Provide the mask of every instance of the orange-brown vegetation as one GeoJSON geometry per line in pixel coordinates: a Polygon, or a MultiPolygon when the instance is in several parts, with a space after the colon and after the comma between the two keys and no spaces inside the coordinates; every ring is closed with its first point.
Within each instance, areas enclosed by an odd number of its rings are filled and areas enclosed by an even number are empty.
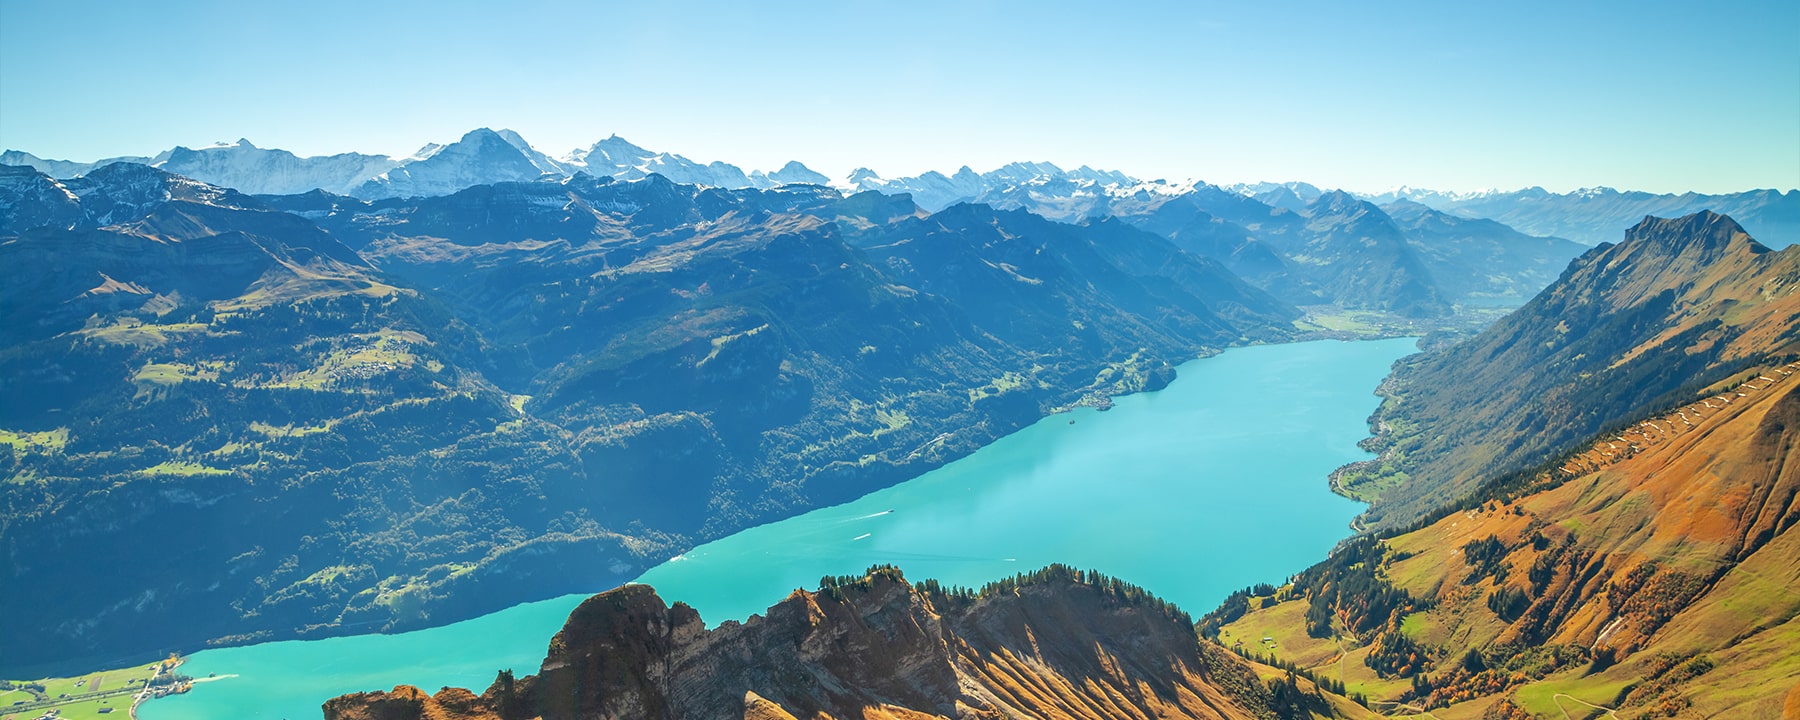
{"type": "Polygon", "coordinates": [[[1365,523],[1384,529],[1401,528],[1445,503],[1469,495],[1494,476],[1530,468],[1586,439],[1603,438],[1589,458],[1633,453],[1632,446],[1693,430],[1746,396],[1786,376],[1770,363],[1800,351],[1800,249],[1773,250],[1755,241],[1728,217],[1705,212],[1677,219],[1647,218],[1626,232],[1623,242],[1597,248],[1573,262],[1561,278],[1524,306],[1470,340],[1401,362],[1383,390],[1388,399],[1378,414],[1382,460],[1339,477],[1347,491],[1375,499],[1365,523]],[[1642,417],[1678,404],[1685,410],[1650,420],[1642,417]],[[1733,379],[1750,381],[1728,391],[1719,383],[1733,379]]]}
{"type": "MultiPolygon", "coordinates": [[[[1609,697],[1587,697],[1588,701],[1651,712],[1778,710],[1790,687],[1800,680],[1800,665],[1752,646],[1760,639],[1792,651],[1800,605],[1800,537],[1793,529],[1800,516],[1800,467],[1787,461],[1800,437],[1800,388],[1784,366],[1752,372],[1753,382],[1635,425],[1623,434],[1601,439],[1512,500],[1496,500],[1386,541],[1398,556],[1385,570],[1402,588],[1435,604],[1428,613],[1445,631],[1432,640],[1452,659],[1470,648],[1501,657],[1525,648],[1566,647],[1580,652],[1590,685],[1622,688],[1609,697]],[[1482,569],[1458,554],[1490,536],[1505,547],[1501,576],[1464,584],[1482,569]],[[1520,593],[1530,604],[1511,621],[1480,611],[1475,602],[1498,593],[1520,593]],[[1722,691],[1712,680],[1733,681],[1722,691]]],[[[1432,678],[1431,701],[1454,702],[1538,679],[1517,674],[1496,687],[1492,673],[1452,672],[1432,678]]],[[[1563,667],[1537,677],[1579,671],[1563,667]]]]}

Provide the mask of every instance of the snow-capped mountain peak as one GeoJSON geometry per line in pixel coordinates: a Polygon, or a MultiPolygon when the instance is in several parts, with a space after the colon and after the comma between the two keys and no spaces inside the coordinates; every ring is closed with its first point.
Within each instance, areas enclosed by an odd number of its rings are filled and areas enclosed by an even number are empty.
{"type": "Polygon", "coordinates": [[[467,133],[456,142],[440,147],[421,159],[411,159],[369,179],[350,193],[365,198],[408,197],[445,195],[479,184],[533,180],[548,172],[561,173],[561,168],[527,146],[522,150],[499,133],[487,128],[478,128],[467,133]],[[549,170],[540,166],[540,161],[549,166],[549,170]]]}
{"type": "Polygon", "coordinates": [[[428,143],[411,155],[400,159],[403,162],[424,160],[433,156],[446,146],[436,143],[428,143]]]}
{"type": "Polygon", "coordinates": [[[794,184],[804,184],[825,186],[830,184],[830,179],[826,176],[814,171],[797,161],[790,161],[780,169],[772,172],[754,171],[748,176],[752,183],[758,187],[794,184]]]}
{"type": "Polygon", "coordinates": [[[789,184],[828,184],[830,179],[793,160],[776,170],[748,172],[723,161],[701,163],[673,153],[649,151],[615,134],[558,160],[536,149],[521,134],[509,129],[476,128],[449,144],[429,143],[410,155],[399,157],[353,153],[301,158],[284,150],[259,148],[244,137],[234,142],[218,142],[192,149],[178,146],[152,157],[132,156],[89,162],[50,160],[12,149],[0,155],[0,163],[30,167],[52,178],[73,179],[110,164],[125,162],[142,164],[250,194],[298,194],[316,189],[373,199],[403,195],[446,195],[477,184],[534,180],[543,177],[568,178],[579,172],[621,179],[638,179],[657,173],[674,182],[728,188],[769,188],[789,184]]]}

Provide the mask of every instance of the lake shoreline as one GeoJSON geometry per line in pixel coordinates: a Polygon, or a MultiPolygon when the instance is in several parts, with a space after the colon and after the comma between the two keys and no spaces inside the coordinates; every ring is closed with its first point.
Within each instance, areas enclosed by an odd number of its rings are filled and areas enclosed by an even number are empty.
{"type": "MultiPolygon", "coordinates": [[[[1394,359],[1411,353],[1410,340],[1354,342],[1321,341],[1236,348],[1180,365],[1176,380],[1160,390],[1121,396],[1110,413],[1087,407],[1048,416],[969,455],[923,475],[852,501],[751,528],[697,547],[637,577],[670,598],[695,604],[710,625],[762,611],[796,587],[811,587],[820,575],[863,571],[869,558],[897,559],[911,577],[971,586],[1053,562],[1085,566],[1138,582],[1137,576],[1153,575],[1144,586],[1184,606],[1203,611],[1202,598],[1224,595],[1219,580],[1189,589],[1180,577],[1155,577],[1154,566],[1128,570],[1159,537],[1120,537],[1117,557],[1063,558],[1072,552],[1010,541],[1003,532],[981,534],[982,553],[973,553],[968,542],[936,547],[939,536],[1006,518],[1052,517],[1064,525],[1081,525],[1084,516],[1066,507],[1036,504],[1040,496],[1059,497],[1078,494],[1100,476],[1122,484],[1145,506],[1167,505],[1165,491],[1203,499],[1210,492],[1182,481],[1161,488],[1135,480],[1156,468],[1136,464],[1157,453],[1130,445],[1150,430],[1133,423],[1202,427],[1213,433],[1234,430],[1227,417],[1266,396],[1242,385],[1266,385],[1274,396],[1340,365],[1335,356],[1355,357],[1363,377],[1351,388],[1311,388],[1356,407],[1337,409],[1327,445],[1336,449],[1312,459],[1308,477],[1284,479],[1305,496],[1319,515],[1308,541],[1277,562],[1220,573],[1223,578],[1265,577],[1313,562],[1350,531],[1347,523],[1363,506],[1332,494],[1321,479],[1344,458],[1367,457],[1354,444],[1367,435],[1366,418],[1377,400],[1372,391],[1394,359]],[[1249,382],[1228,380],[1229,387],[1208,387],[1204,379],[1221,368],[1264,376],[1249,382]],[[1046,463],[1075,463],[1072,477],[1037,472],[1046,463]],[[981,476],[984,494],[946,484],[981,476]],[[750,576],[721,576],[709,563],[730,565],[750,576]],[[735,602],[704,596],[718,586],[728,588],[735,602]],[[1038,487],[1028,485],[1055,476],[1065,485],[1038,487]],[[989,478],[1007,467],[1017,471],[1000,481],[989,478]],[[891,496],[896,494],[924,509],[913,510],[891,496]],[[1096,461],[1093,452],[1124,452],[1096,461]],[[791,537],[768,540],[772,532],[792,533],[791,537]],[[781,552],[751,546],[760,541],[781,552]]],[[[244,716],[242,706],[217,716],[193,711],[204,697],[268,682],[266,672],[243,665],[243,658],[294,651],[328,664],[370,653],[366,648],[388,643],[440,643],[448,636],[482,636],[504,615],[538,631],[510,628],[506,634],[524,633],[528,639],[469,660],[466,667],[406,673],[412,683],[443,675],[444,684],[484,685],[504,666],[529,673],[568,610],[593,593],[578,593],[530,603],[427,630],[250,645],[195,653],[196,672],[207,669],[242,675],[171,702],[147,706],[146,719],[244,716]]],[[[376,689],[375,673],[367,680],[324,678],[344,691],[376,689]]],[[[1165,528],[1180,528],[1188,518],[1164,513],[1147,522],[1165,528]]],[[[1298,413],[1284,422],[1305,422],[1307,408],[1268,407],[1257,412],[1298,413]]],[[[458,651],[424,648],[416,657],[438,657],[458,651]]],[[[1279,506],[1247,513],[1254,526],[1258,516],[1283,512],[1279,506]]],[[[1164,439],[1167,445],[1187,444],[1180,433],[1164,439]]],[[[1294,401],[1302,406],[1320,399],[1307,396],[1294,401]]],[[[443,643],[465,650],[469,642],[443,643]]],[[[1075,504],[1095,506],[1103,497],[1075,504]]]]}

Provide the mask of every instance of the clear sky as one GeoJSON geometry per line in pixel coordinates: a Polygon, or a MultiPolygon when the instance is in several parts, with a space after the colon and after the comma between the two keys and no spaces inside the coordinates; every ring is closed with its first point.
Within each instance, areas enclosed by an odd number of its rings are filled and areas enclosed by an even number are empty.
{"type": "Polygon", "coordinates": [[[1147,179],[1192,177],[1214,182],[1303,180],[1330,187],[1378,191],[1398,184],[1456,190],[1537,185],[1559,191],[1595,184],[1642,190],[1719,192],[1800,186],[1800,0],[1752,2],[1443,2],[860,2],[337,2],[111,2],[0,0],[0,145],[52,158],[86,160],[240,138],[306,155],[350,151],[407,154],[426,142],[449,142],[474,127],[512,128],[553,156],[616,133],[648,148],[768,170],[794,158],[837,178],[860,165],[890,176],[1036,160],[1122,170],[1147,179]]]}

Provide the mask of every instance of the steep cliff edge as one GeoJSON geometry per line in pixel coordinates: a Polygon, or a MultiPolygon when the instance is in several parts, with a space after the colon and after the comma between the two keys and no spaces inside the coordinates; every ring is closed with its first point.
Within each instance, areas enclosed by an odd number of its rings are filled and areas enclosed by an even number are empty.
{"type": "Polygon", "coordinates": [[[646,585],[627,586],[595,596],[581,605],[554,639],[539,675],[515,679],[506,672],[481,695],[450,687],[433,696],[412,687],[342,696],[324,704],[327,720],[504,720],[618,717],[645,718],[1276,718],[1275,697],[1244,661],[1198,640],[1186,615],[1137,588],[1093,574],[1056,566],[988,587],[979,593],[941,589],[929,582],[911,586],[894,568],[876,568],[862,578],[828,578],[818,592],[797,591],[763,615],[707,630],[696,612],[681,603],[669,606],[646,585]]]}

